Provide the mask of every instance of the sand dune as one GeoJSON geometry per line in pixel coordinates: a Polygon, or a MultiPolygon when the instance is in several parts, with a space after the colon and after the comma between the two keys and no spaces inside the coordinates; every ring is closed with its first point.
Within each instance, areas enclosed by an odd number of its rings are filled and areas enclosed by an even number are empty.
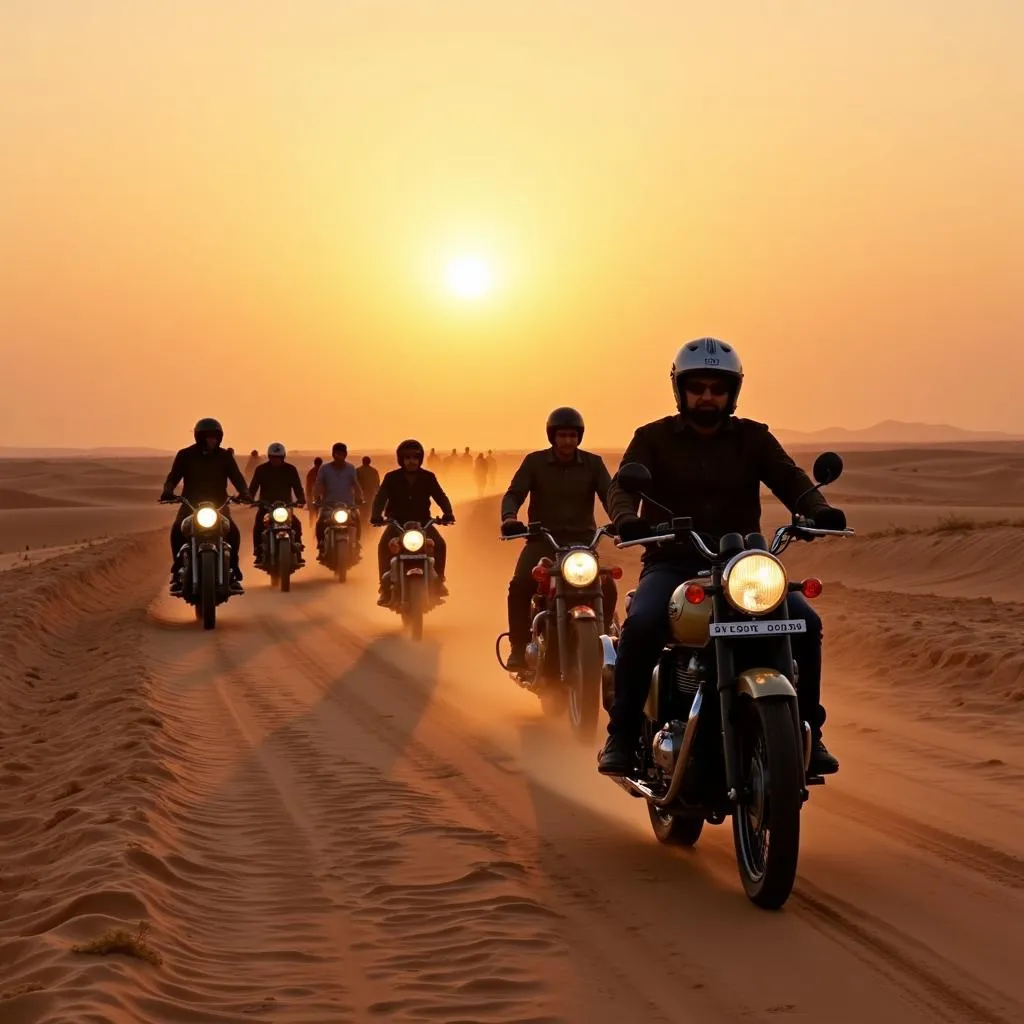
{"type": "MultiPolygon", "coordinates": [[[[214,634],[197,630],[187,608],[165,596],[166,508],[43,509],[87,534],[92,520],[120,515],[129,534],[0,574],[0,697],[0,1018],[7,1024],[89,1020],[121,1022],[212,1021],[661,1021],[1012,1022],[1024,1015],[1018,952],[1024,942],[1024,843],[1019,791],[1024,772],[1024,661],[1019,654],[1019,527],[934,528],[942,506],[921,504],[920,530],[792,547],[786,559],[794,575],[813,572],[825,578],[828,731],[844,769],[807,806],[798,889],[783,913],[752,909],[740,892],[726,829],[708,829],[695,850],[684,854],[654,842],[643,809],[594,772],[594,752],[574,744],[496,666],[492,639],[504,626],[504,590],[519,544],[497,542],[497,500],[462,504],[450,541],[452,600],[428,618],[426,641],[415,647],[396,635],[396,619],[374,606],[370,564],[364,561],[343,588],[311,565],[283,596],[250,570],[246,596],[225,606],[214,634]],[[75,952],[119,928],[136,955],[75,952]]],[[[967,505],[972,472],[946,468],[967,505]]],[[[855,507],[884,526],[894,507],[855,507]]],[[[607,552],[634,576],[636,555],[607,552]]],[[[862,479],[851,458],[850,488],[862,479]]],[[[899,473],[880,477],[894,491],[899,473]]]]}

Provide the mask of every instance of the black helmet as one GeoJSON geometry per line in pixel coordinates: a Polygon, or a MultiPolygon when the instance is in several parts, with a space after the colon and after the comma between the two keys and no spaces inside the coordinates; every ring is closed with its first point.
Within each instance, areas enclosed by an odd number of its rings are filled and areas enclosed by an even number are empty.
{"type": "Polygon", "coordinates": [[[571,407],[559,407],[550,413],[546,425],[547,438],[550,444],[554,444],[555,432],[560,429],[566,430],[575,429],[578,433],[579,442],[582,442],[585,428],[583,417],[577,410],[571,407]]]}
{"type": "Polygon", "coordinates": [[[421,443],[414,439],[407,439],[400,443],[396,450],[396,458],[399,466],[402,466],[402,454],[407,451],[416,452],[422,462],[425,454],[424,449],[421,443]]]}
{"type": "Polygon", "coordinates": [[[194,427],[194,437],[197,444],[201,439],[207,435],[215,435],[218,445],[223,441],[223,429],[218,420],[210,417],[199,419],[194,427]]]}

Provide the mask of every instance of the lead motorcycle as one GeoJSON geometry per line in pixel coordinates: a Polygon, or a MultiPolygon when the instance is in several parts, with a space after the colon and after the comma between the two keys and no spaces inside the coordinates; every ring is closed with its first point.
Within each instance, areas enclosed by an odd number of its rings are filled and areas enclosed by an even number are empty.
{"type": "Polygon", "coordinates": [[[257,567],[269,574],[272,586],[279,587],[282,592],[290,592],[292,573],[303,567],[299,560],[300,547],[295,529],[295,518],[293,510],[302,506],[297,502],[262,502],[257,502],[257,515],[263,515],[263,528],[260,558],[257,567]]]}
{"type": "Polygon", "coordinates": [[[323,503],[320,507],[320,514],[324,519],[323,537],[317,559],[335,575],[338,582],[342,583],[346,582],[349,569],[357,563],[361,556],[360,546],[356,532],[356,526],[358,511],[356,505],[323,503]]]}
{"type": "Polygon", "coordinates": [[[400,615],[413,640],[420,641],[423,635],[423,619],[428,612],[443,602],[437,593],[438,578],[434,568],[434,541],[425,534],[432,525],[447,525],[446,521],[430,518],[424,523],[411,521],[404,523],[389,519],[384,522],[385,527],[395,527],[401,534],[389,540],[389,550],[392,556],[389,568],[381,579],[390,581],[390,602],[386,607],[400,615]]]}
{"type": "MultiPolygon", "coordinates": [[[[692,528],[691,518],[677,517],[656,527],[652,536],[617,544],[618,548],[690,541],[711,567],[677,587],[666,609],[672,635],[653,671],[633,773],[613,780],[633,796],[645,800],[655,835],[661,842],[692,846],[699,839],[705,822],[718,825],[731,816],[735,853],[744,890],[753,903],[768,910],[783,906],[792,891],[798,864],[801,810],[812,785],[824,784],[824,777],[808,775],[811,752],[811,727],[799,717],[796,688],[799,673],[792,654],[790,635],[806,632],[806,620],[789,619],[786,598],[793,591],[814,599],[822,592],[820,580],[790,581],[779,557],[792,541],[853,534],[852,530],[832,531],[815,528],[810,520],[795,515],[791,523],[778,529],[770,546],[761,534],[726,534],[713,551],[692,528]]],[[[657,504],[643,493],[652,478],[645,466],[631,462],[620,469],[616,477],[623,490],[657,504]]],[[[832,452],[820,455],[813,466],[816,490],[840,477],[843,460],[832,452]]],[[[605,644],[605,673],[614,674],[617,639],[605,644]]]]}
{"type": "MultiPolygon", "coordinates": [[[[597,729],[602,699],[603,658],[601,634],[617,635],[617,623],[605,624],[602,577],[606,575],[618,581],[622,576],[621,567],[601,568],[597,549],[601,536],[610,535],[610,526],[599,527],[588,544],[561,545],[541,523],[531,523],[518,533],[499,538],[503,540],[544,538],[550,545],[553,556],[543,556],[531,572],[538,588],[531,600],[531,639],[526,648],[526,669],[508,673],[518,685],[537,695],[546,714],[560,715],[567,709],[571,731],[582,742],[592,741],[597,729]]],[[[499,635],[495,654],[503,669],[510,671],[500,652],[501,642],[510,635],[506,632],[499,635]]]]}
{"type": "Polygon", "coordinates": [[[238,498],[230,497],[219,508],[212,502],[204,501],[195,506],[181,496],[160,503],[185,505],[190,513],[181,522],[184,543],[178,553],[178,578],[181,584],[181,594],[174,594],[194,607],[196,618],[202,620],[204,630],[214,629],[216,624],[216,607],[234,596],[230,588],[231,576],[230,560],[231,548],[227,538],[230,522],[224,511],[228,505],[241,503],[238,498]]]}

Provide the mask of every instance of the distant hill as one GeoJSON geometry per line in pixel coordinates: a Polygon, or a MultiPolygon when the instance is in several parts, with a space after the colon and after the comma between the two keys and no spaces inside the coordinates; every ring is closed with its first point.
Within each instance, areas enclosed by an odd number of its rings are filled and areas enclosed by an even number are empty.
{"type": "Polygon", "coordinates": [[[142,447],[57,448],[42,448],[0,446],[0,459],[23,458],[128,458],[163,457],[174,453],[162,449],[142,447]]]}
{"type": "Polygon", "coordinates": [[[1015,441],[1024,440],[1024,436],[995,431],[976,431],[945,424],[930,424],[887,420],[869,427],[854,429],[831,427],[809,432],[790,430],[781,428],[776,432],[779,439],[787,443],[813,443],[832,442],[886,444],[933,444],[946,443],[1015,441]]]}

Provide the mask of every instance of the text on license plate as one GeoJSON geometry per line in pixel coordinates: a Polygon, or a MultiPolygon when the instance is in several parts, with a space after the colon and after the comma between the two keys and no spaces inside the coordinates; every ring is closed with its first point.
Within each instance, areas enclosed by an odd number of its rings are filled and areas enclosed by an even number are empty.
{"type": "Polygon", "coordinates": [[[791,619],[789,620],[772,620],[737,622],[718,622],[710,624],[710,635],[714,637],[738,637],[776,635],[802,633],[806,633],[806,621],[801,619],[791,619]]]}

